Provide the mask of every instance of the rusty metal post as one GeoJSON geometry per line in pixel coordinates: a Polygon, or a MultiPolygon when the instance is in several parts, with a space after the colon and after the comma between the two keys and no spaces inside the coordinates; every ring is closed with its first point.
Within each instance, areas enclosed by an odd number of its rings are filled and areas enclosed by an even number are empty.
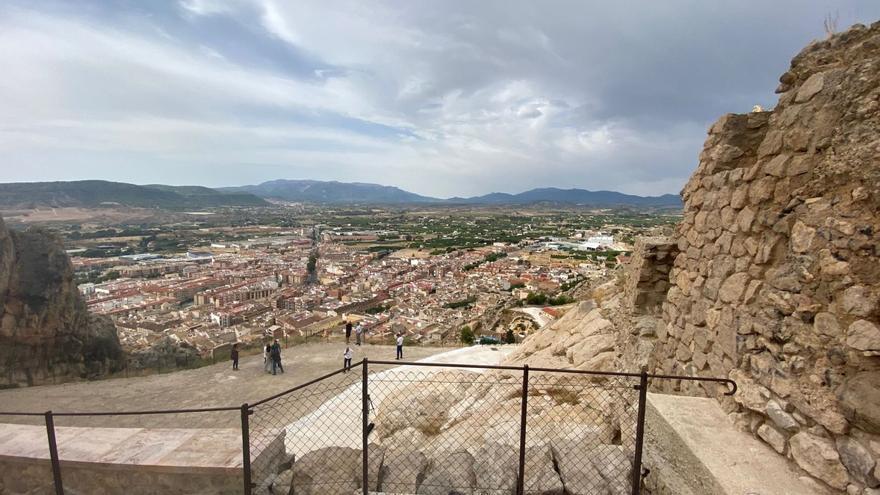
{"type": "Polygon", "coordinates": [[[369,461],[368,457],[369,415],[368,375],[368,359],[364,357],[362,365],[362,489],[363,495],[368,495],[369,491],[369,461]]]}
{"type": "Polygon", "coordinates": [[[56,495],[63,495],[64,493],[60,467],[60,462],[57,447],[53,415],[51,410],[44,413],[48,439],[51,464],[56,495]]]}
{"type": "Polygon", "coordinates": [[[639,391],[639,397],[637,419],[637,425],[635,451],[633,462],[631,482],[632,484],[632,495],[640,495],[641,474],[642,456],[644,437],[646,403],[648,384],[648,376],[647,371],[643,369],[640,376],[640,383],[637,388],[639,391]]]}
{"type": "Polygon", "coordinates": [[[518,471],[517,488],[516,495],[523,495],[524,491],[524,487],[526,447],[527,417],[528,390],[529,374],[529,366],[524,364],[523,369],[522,396],[521,405],[520,431],[519,454],[518,471]]]}
{"type": "Polygon", "coordinates": [[[249,433],[249,417],[251,411],[247,403],[241,405],[241,425],[242,447],[243,474],[244,494],[251,495],[252,491],[251,472],[250,444],[249,433]]]}

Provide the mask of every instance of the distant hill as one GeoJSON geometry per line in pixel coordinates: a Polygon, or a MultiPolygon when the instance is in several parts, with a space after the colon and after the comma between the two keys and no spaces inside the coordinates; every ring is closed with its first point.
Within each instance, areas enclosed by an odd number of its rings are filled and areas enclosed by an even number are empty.
{"type": "Polygon", "coordinates": [[[348,183],[333,181],[295,180],[275,180],[255,185],[250,185],[237,187],[217,188],[225,192],[247,192],[261,197],[293,201],[325,203],[367,203],[388,204],[438,202],[443,200],[423,196],[405,191],[396,187],[365,183],[348,183]]]}
{"type": "Polygon", "coordinates": [[[268,204],[265,200],[251,194],[243,193],[227,193],[200,186],[137,185],[124,183],[96,180],[56,182],[10,183],[0,184],[0,208],[79,207],[96,207],[111,204],[133,207],[156,208],[189,208],[239,206],[260,206],[268,204]]]}
{"type": "Polygon", "coordinates": [[[334,181],[296,180],[274,180],[256,185],[222,188],[218,189],[227,192],[248,192],[262,197],[292,201],[327,203],[369,203],[392,204],[418,203],[494,205],[546,203],[573,204],[604,207],[617,206],[660,207],[678,208],[682,206],[681,197],[669,194],[655,197],[644,197],[609,191],[591,191],[580,189],[539,188],[517,194],[495,193],[475,197],[442,199],[418,195],[395,187],[363,183],[346,183],[334,181]]]}
{"type": "Polygon", "coordinates": [[[449,202],[465,204],[521,204],[546,203],[575,204],[593,206],[627,206],[650,207],[682,207],[681,196],[669,194],[658,196],[642,196],[630,195],[612,191],[592,191],[580,189],[538,188],[516,194],[495,193],[469,198],[451,198],[449,202]]]}
{"type": "Polygon", "coordinates": [[[0,184],[0,207],[5,209],[44,207],[95,207],[113,204],[134,207],[180,209],[189,208],[268,205],[267,199],[330,204],[393,204],[522,205],[539,203],[568,204],[602,207],[627,206],[651,208],[679,208],[683,205],[679,196],[670,194],[653,197],[636,196],[610,191],[591,191],[580,189],[539,188],[515,194],[497,192],[475,197],[442,199],[419,195],[396,187],[365,183],[348,183],[333,181],[295,180],[275,180],[259,184],[215,189],[199,186],[171,186],[158,184],[142,185],[96,180],[0,184]]]}

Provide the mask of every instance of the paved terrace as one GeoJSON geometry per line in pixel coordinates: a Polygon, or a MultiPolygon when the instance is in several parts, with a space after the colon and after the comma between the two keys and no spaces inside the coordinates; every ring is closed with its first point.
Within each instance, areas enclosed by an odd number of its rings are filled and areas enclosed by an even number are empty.
{"type": "MultiPolygon", "coordinates": [[[[13,389],[0,391],[0,411],[43,412],[50,409],[59,412],[118,411],[155,410],[237,406],[245,402],[252,403],[341,368],[344,344],[315,343],[291,347],[285,350],[283,362],[287,373],[274,376],[263,371],[262,356],[246,356],[241,359],[239,371],[232,371],[230,362],[195,369],[148,376],[13,389]]],[[[150,428],[240,428],[239,411],[143,416],[79,417],[56,417],[56,426],[76,426],[150,428]]],[[[354,363],[364,358],[393,360],[395,352],[394,346],[368,345],[354,348],[354,363]]],[[[418,360],[451,350],[447,348],[409,346],[405,348],[406,360],[418,360]]],[[[4,416],[1,422],[43,425],[43,418],[4,416]]],[[[339,392],[327,391],[327,399],[339,392]]],[[[297,408],[303,415],[311,412],[297,408]]],[[[389,368],[376,366],[376,371],[389,368]]]]}

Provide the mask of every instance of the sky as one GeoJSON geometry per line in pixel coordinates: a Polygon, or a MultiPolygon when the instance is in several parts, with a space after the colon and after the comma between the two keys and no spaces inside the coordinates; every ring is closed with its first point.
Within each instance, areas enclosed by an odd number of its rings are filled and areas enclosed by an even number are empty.
{"type": "Polygon", "coordinates": [[[537,187],[604,189],[644,195],[678,193],[695,167],[709,125],[726,112],[749,112],[755,104],[773,107],[777,82],[793,56],[812,40],[823,38],[825,16],[836,17],[839,29],[880,20],[880,2],[873,0],[602,1],[580,0],[351,0],[81,0],[77,1],[5,0],[0,4],[0,182],[100,179],[137,183],[195,184],[213,187],[250,184],[281,178],[374,182],[439,197],[522,191],[537,187]]]}

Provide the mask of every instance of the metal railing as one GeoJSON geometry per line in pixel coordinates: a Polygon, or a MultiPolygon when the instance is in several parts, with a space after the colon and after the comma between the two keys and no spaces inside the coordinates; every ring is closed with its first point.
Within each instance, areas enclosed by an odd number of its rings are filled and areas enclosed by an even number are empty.
{"type": "Polygon", "coordinates": [[[347,370],[343,368],[256,402],[235,407],[113,412],[0,412],[0,416],[42,416],[45,420],[55,494],[64,493],[55,427],[56,417],[186,414],[239,411],[242,448],[243,494],[363,492],[416,493],[448,493],[450,489],[486,494],[549,492],[555,487],[568,493],[640,493],[647,393],[650,380],[681,380],[726,384],[728,396],[736,392],[737,384],[730,379],[515,366],[377,361],[362,360],[347,370]]]}

